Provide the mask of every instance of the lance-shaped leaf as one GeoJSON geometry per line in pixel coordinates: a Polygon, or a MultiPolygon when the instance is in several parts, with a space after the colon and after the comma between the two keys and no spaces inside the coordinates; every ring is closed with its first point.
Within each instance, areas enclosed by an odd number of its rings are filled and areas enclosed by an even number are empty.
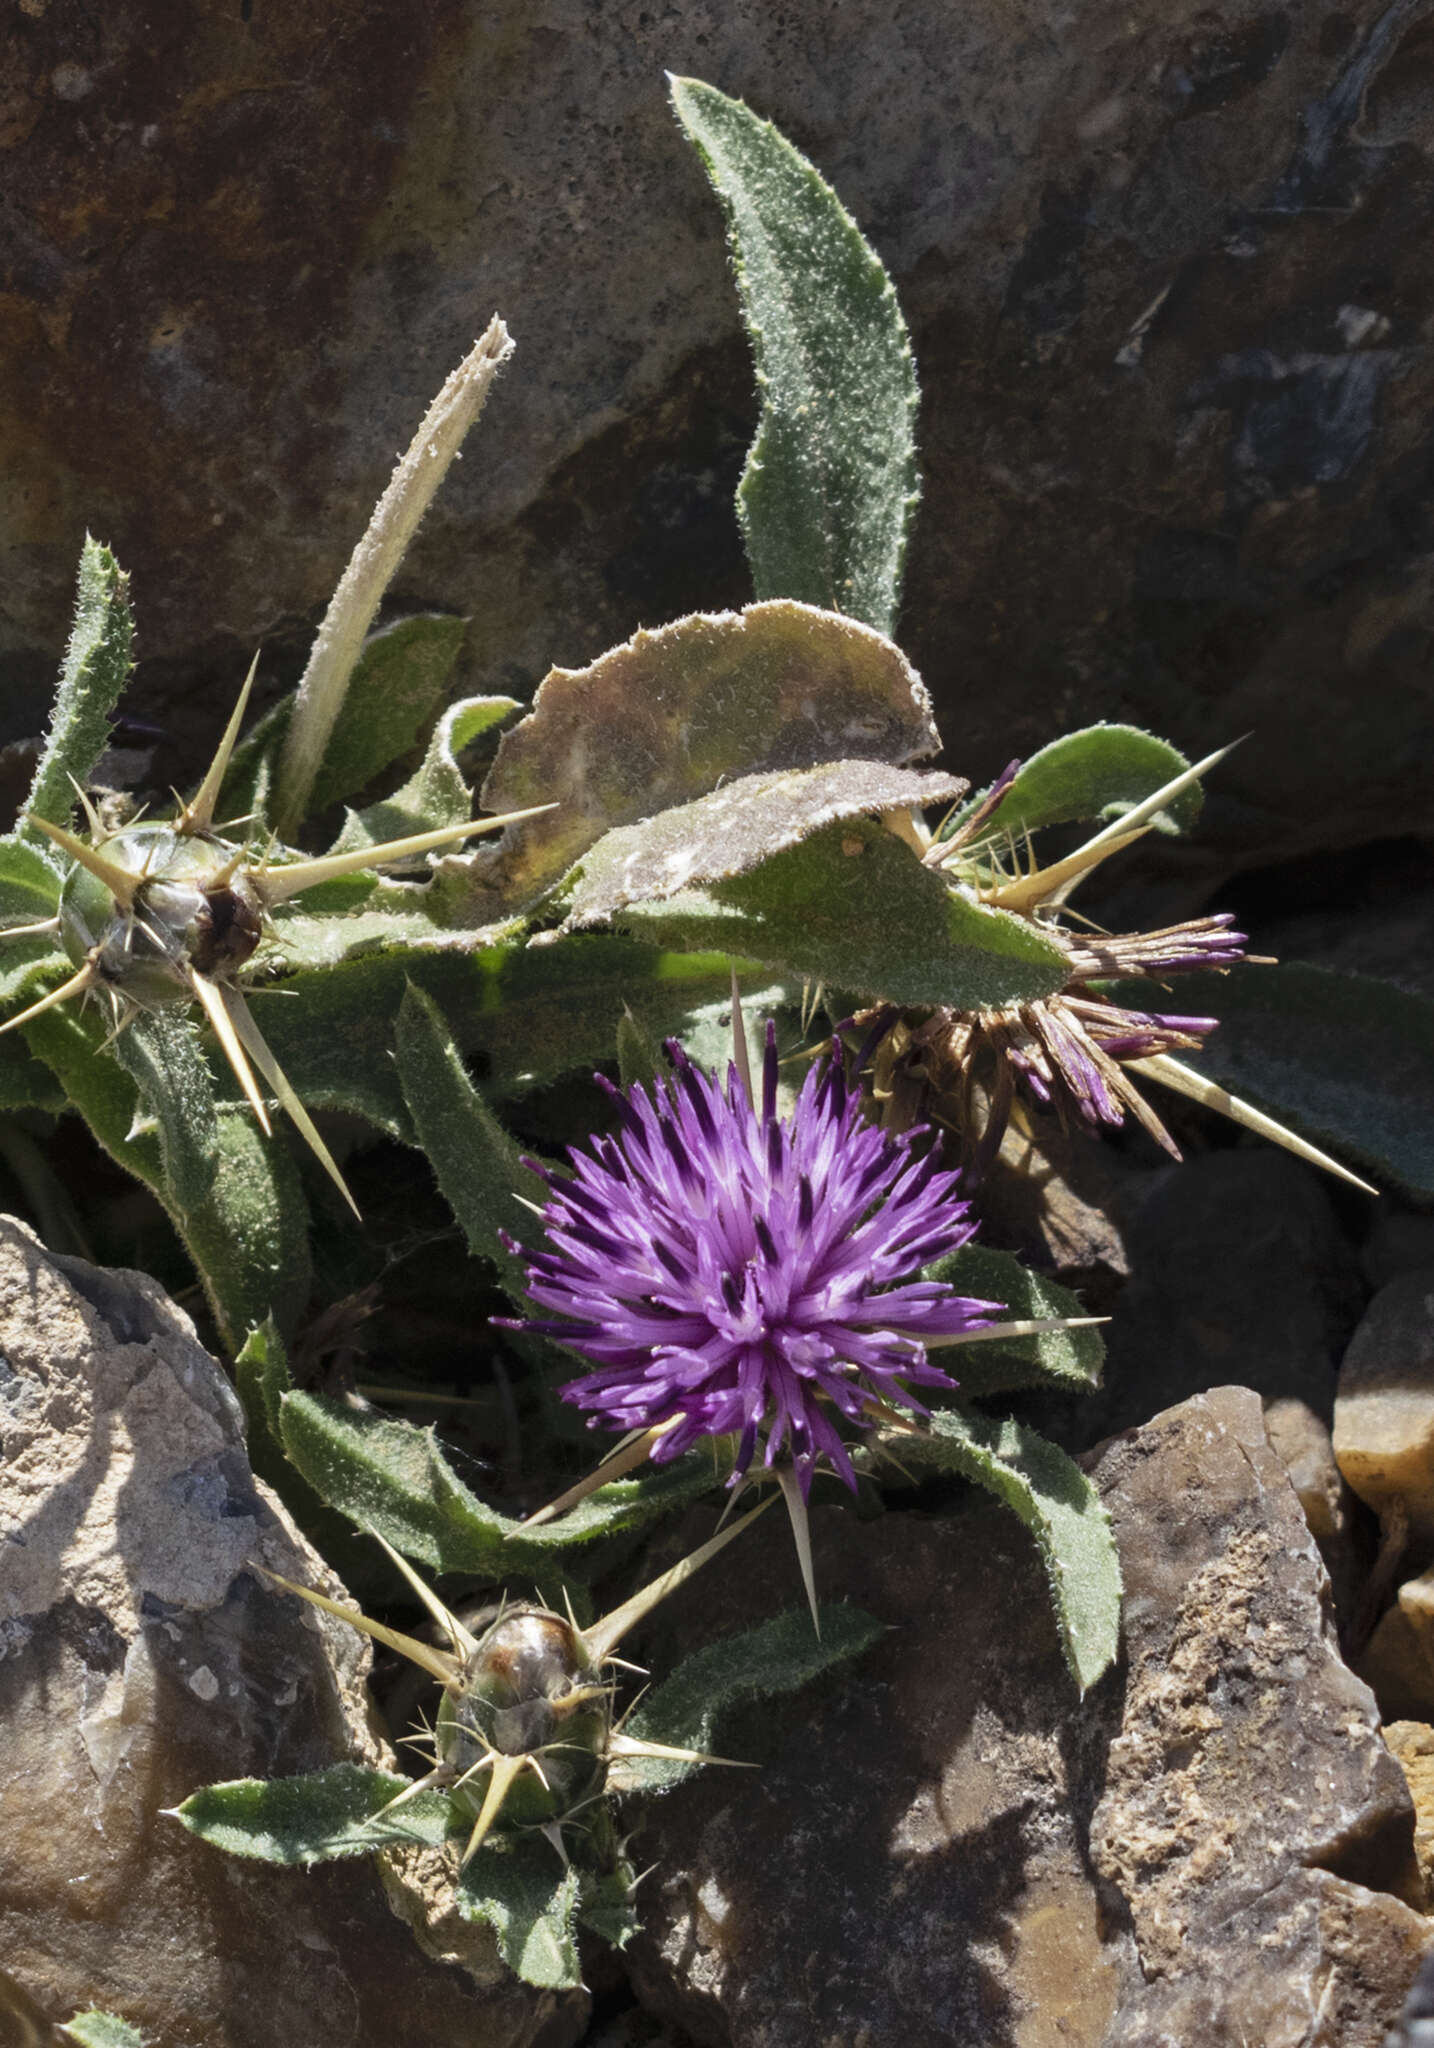
{"type": "Polygon", "coordinates": [[[218,1164],[219,1140],[213,1078],[201,1051],[195,1026],[183,1013],[171,1011],[139,1015],[113,1044],[113,1054],[137,1086],[142,1105],[154,1121],[160,1140],[165,1184],[171,1205],[188,1214],[210,1194],[218,1164]]]}
{"type": "Polygon", "coordinates": [[[485,1844],[462,1869],[456,1886],[456,1902],[463,1917],[492,1927],[503,1960],[521,1980],[543,1989],[571,1989],[582,1982],[575,1931],[580,1878],[576,1868],[563,1866],[548,1842],[530,1835],[510,1842],[485,1844]]]}
{"type": "Polygon", "coordinates": [[[445,921],[481,925],[497,914],[492,905],[525,903],[556,879],[607,831],[708,793],[733,776],[853,758],[901,765],[934,753],[940,744],[924,686],[898,649],[879,633],[853,620],[797,603],[771,601],[734,613],[696,614],[651,632],[643,631],[581,671],[553,670],[540,687],[530,714],[504,736],[480,797],[483,808],[496,814],[550,801],[558,807],[545,818],[509,828],[496,848],[442,864],[434,891],[448,894],[445,921]]]}
{"type": "Polygon", "coordinates": [[[497,370],[512,352],[512,341],[498,316],[444,384],[400,460],[336,588],[318,632],[295,701],[278,769],[274,821],[282,835],[291,836],[308,808],[314,781],[325,757],[367,633],[383,595],[441,479],[482,407],[497,370]]]}
{"type": "MultiPolygon", "coordinates": [[[[1422,1198],[1434,1197],[1434,1001],[1375,978],[1290,962],[1276,966],[1243,966],[1230,973],[1181,976],[1181,1008],[1221,1020],[1201,1051],[1181,1053],[1179,1062],[1263,1110],[1308,1140],[1422,1198]]],[[[1119,1000],[1149,1002],[1148,983],[1116,984],[1119,1000]]]]}
{"type": "Polygon", "coordinates": [[[917,386],[909,339],[890,279],[829,185],[775,128],[708,84],[676,78],[671,87],[674,111],[694,143],[723,205],[746,327],[752,342],[762,403],[759,425],[738,493],[739,514],[758,597],[791,597],[849,614],[890,632],[896,613],[907,533],[919,492],[913,441],[917,386]]]}
{"type": "Polygon", "coordinates": [[[452,1806],[446,1794],[430,1790],[405,1799],[388,1823],[377,1818],[398,1796],[412,1792],[412,1779],[347,1762],[310,1774],[274,1780],[246,1779],[215,1784],[196,1791],[175,1810],[175,1815],[192,1834],[226,1852],[286,1866],[300,1866],[373,1852],[387,1843],[406,1839],[440,1847],[453,1828],[452,1806]]]}
{"type": "Polygon", "coordinates": [[[744,873],[840,819],[953,801],[969,786],[960,778],[866,761],[840,761],[813,768],[744,776],[691,803],[673,806],[636,825],[610,831],[583,858],[571,886],[571,927],[602,923],[631,901],[664,899],[683,889],[706,887],[744,873]]]}
{"type": "MultiPolygon", "coordinates": [[[[1105,1349],[1100,1328],[1088,1326],[1039,1332],[956,1347],[938,1355],[965,1397],[979,1397],[1043,1384],[1060,1386],[1071,1391],[1088,1391],[1100,1385],[1105,1349]]],[[[925,1268],[922,1277],[943,1282],[964,1296],[1002,1302],[1006,1318],[1017,1322],[1084,1318],[1087,1312],[1077,1295],[1034,1272],[1013,1255],[973,1243],[925,1268]]],[[[929,1390],[926,1399],[939,1399],[939,1390],[929,1390]]]]}
{"type": "Polygon", "coordinates": [[[171,1194],[158,1135],[147,1122],[134,1081],[117,1061],[99,1052],[105,1029],[99,1016],[64,1008],[48,1012],[24,1028],[27,1041],[58,1079],[71,1106],[79,1112],[106,1151],[159,1196],[194,1261],[226,1345],[237,1352],[248,1329],[272,1312],[282,1328],[291,1325],[306,1304],[311,1281],[307,1207],[295,1168],[282,1144],[265,1140],[247,1111],[225,1104],[218,1109],[218,1162],[210,1192],[189,1211],[181,1210],[171,1194]]]}
{"type": "Polygon", "coordinates": [[[75,804],[74,782],[84,784],[110,740],[109,716],[127,679],[132,662],[133,622],[128,602],[128,579],[109,550],[86,534],[79,567],[76,613],[47,737],[24,809],[17,837],[38,838],[30,818],[65,825],[75,804]]]}
{"type": "Polygon", "coordinates": [[[547,1196],[543,1183],[521,1164],[518,1148],[474,1088],[441,1011],[423,992],[410,984],[399,1011],[396,1052],[400,1080],[418,1140],[433,1167],[440,1188],[466,1234],[471,1251],[495,1264],[510,1295],[520,1301],[526,1292],[526,1270],[522,1260],[505,1249],[500,1231],[522,1241],[532,1222],[519,1197],[541,1206],[547,1196]]]}
{"type": "MultiPolygon", "coordinates": [[[[1045,825],[1090,820],[1112,822],[1181,774],[1191,765],[1175,747],[1133,726],[1101,723],[1060,737],[1026,760],[982,827],[982,837],[1006,832],[1018,838],[1045,825]]],[[[1190,830],[1198,819],[1204,797],[1197,782],[1182,791],[1150,821],[1155,830],[1170,835],[1190,830]]],[[[960,813],[950,821],[952,830],[961,823],[960,813]]]]}
{"type": "MultiPolygon", "coordinates": [[[[797,1691],[845,1661],[860,1655],[882,1636],[883,1625],[857,1607],[825,1603],[819,1609],[820,1631],[815,1632],[808,1609],[791,1609],[751,1629],[706,1646],[686,1659],[643,1699],[622,1729],[631,1740],[711,1754],[723,1714],[742,1702],[797,1691]]],[[[615,1782],[622,1791],[661,1792],[681,1782],[702,1766],[691,1759],[622,1755],[615,1782]]]]}
{"type": "MultiPolygon", "coordinates": [[[[559,1520],[533,1528],[486,1505],[457,1477],[430,1431],[371,1413],[359,1412],[322,1397],[296,1392],[281,1398],[281,1432],[288,1457],[323,1499],[362,1527],[376,1532],[402,1553],[435,1572],[467,1572],[493,1583],[515,1574],[548,1577],[559,1554],[648,1523],[708,1491],[715,1481],[712,1460],[699,1453],[600,1487],[559,1520]]],[[[565,1557],[564,1571],[576,1569],[565,1557]]]]}
{"type": "Polygon", "coordinates": [[[1047,1572],[1061,1644],[1069,1667],[1082,1693],[1095,1684],[1116,1657],[1122,1588],[1118,1556],[1108,1515],[1092,1482],[1065,1451],[1011,1418],[994,1419],[966,1410],[944,1409],[933,1415],[926,1432],[882,1431],[879,1441],[906,1469],[925,1467],[959,1473],[988,1490],[1018,1515],[1034,1537],[1047,1572]]]}
{"type": "Polygon", "coordinates": [[[868,819],[853,819],[815,834],[750,871],[704,891],[682,891],[661,904],[630,904],[617,918],[623,928],[659,946],[721,947],[866,998],[964,1008],[992,1006],[1049,995],[1062,986],[1069,974],[1064,954],[1031,923],[977,904],[920,861],[908,845],[868,819]]]}

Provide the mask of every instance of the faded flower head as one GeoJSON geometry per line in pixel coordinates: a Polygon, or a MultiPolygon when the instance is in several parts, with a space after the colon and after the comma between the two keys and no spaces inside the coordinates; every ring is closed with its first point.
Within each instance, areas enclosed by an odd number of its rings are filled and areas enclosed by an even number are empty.
{"type": "Polygon", "coordinates": [[[893,1136],[865,1121],[838,1050],[808,1074],[789,1120],[778,1119],[776,1034],[769,1024],[759,1101],[733,1064],[724,1089],[671,1042],[672,1079],[611,1094],[622,1110],[622,1130],[572,1151],[573,1177],[563,1178],[529,1161],[551,1189],[544,1216],[552,1249],[529,1253],[529,1294],[555,1319],[527,1325],[581,1353],[598,1368],[563,1387],[563,1396],[614,1430],[661,1430],[650,1455],[671,1460],[702,1436],[738,1435],[734,1479],[745,1473],[760,1443],[768,1467],[786,1450],[804,1496],[822,1456],[853,1487],[855,1474],[837,1421],[869,1426],[887,1403],[926,1413],[909,1386],[952,1386],[925,1348],[981,1329],[999,1305],[961,1297],[945,1284],[909,1277],[973,1235],[956,1172],[944,1169],[924,1130],[893,1136]]]}
{"type": "Polygon", "coordinates": [[[1157,1008],[1131,1008],[1090,984],[1110,979],[1146,979],[1157,983],[1185,971],[1227,969],[1244,961],[1246,940],[1229,914],[1198,918],[1151,933],[1107,934],[1066,923],[1065,901],[1074,886],[1104,860],[1142,835],[1156,809],[1201,771],[1189,771],[1072,854],[1045,867],[1023,863],[991,828],[993,816],[1021,766],[1014,760],[953,832],[927,843],[924,861],[951,874],[954,885],[983,903],[1029,920],[1067,956],[1069,978],[1051,995],[995,1007],[938,1011],[924,1025],[888,1033],[877,1064],[876,1090],[897,1105],[888,1120],[899,1124],[927,1081],[954,1111],[970,1148],[983,1164],[997,1151],[1019,1086],[1066,1122],[1119,1127],[1129,1111],[1175,1158],[1179,1150],[1127,1068],[1136,1063],[1153,1063],[1140,1071],[1190,1092],[1198,1079],[1169,1058],[1174,1052],[1198,1048],[1219,1020],[1157,1008]]]}

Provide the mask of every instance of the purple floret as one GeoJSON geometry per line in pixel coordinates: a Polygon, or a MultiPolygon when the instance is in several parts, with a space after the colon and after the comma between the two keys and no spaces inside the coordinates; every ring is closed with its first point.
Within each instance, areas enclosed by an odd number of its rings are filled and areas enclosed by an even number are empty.
{"type": "Polygon", "coordinates": [[[822,1455],[854,1487],[851,1459],[835,1418],[870,1427],[872,1400],[927,1413],[906,1385],[954,1386],[923,1347],[984,1326],[1001,1305],[959,1296],[947,1285],[908,1277],[973,1236],[956,1171],[943,1170],[929,1130],[890,1135],[864,1120],[838,1053],[809,1072],[789,1121],[776,1116],[778,1064],[774,1029],[768,1025],[760,1104],[753,1105],[734,1066],[725,1091],[671,1042],[672,1079],[611,1094],[622,1110],[622,1130],[571,1152],[571,1180],[529,1161],[551,1189],[544,1215],[550,1248],[527,1256],[531,1298],[560,1319],[527,1324],[582,1354],[598,1368],[560,1389],[564,1398],[591,1413],[593,1423],[624,1432],[670,1424],[651,1451],[655,1461],[675,1458],[702,1436],[737,1434],[736,1479],[764,1440],[769,1467],[785,1445],[805,1494],[822,1455]]]}

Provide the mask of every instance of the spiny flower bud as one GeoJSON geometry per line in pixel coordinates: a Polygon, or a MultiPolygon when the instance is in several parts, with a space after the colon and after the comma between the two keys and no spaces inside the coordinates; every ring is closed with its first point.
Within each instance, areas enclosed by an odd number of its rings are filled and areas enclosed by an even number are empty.
{"type": "Polygon", "coordinates": [[[436,1679],[443,1690],[432,1741],[432,1770],[383,1810],[388,1813],[421,1790],[434,1786],[448,1792],[459,1814],[474,1822],[461,1861],[468,1862],[493,1830],[540,1829],[564,1856],[561,1827],[602,1794],[612,1758],[648,1755],[712,1762],[720,1759],[630,1739],[612,1724],[613,1686],[607,1677],[617,1644],[632,1627],[763,1513],[765,1503],[715,1536],[587,1629],[539,1605],[505,1605],[481,1635],[475,1635],[382,1537],[373,1534],[453,1645],[445,1652],[259,1567],[272,1582],[393,1649],[436,1679]]]}
{"type": "Polygon", "coordinates": [[[70,997],[106,996],[117,1036],[141,1013],[197,1002],[265,1134],[270,1121],[253,1069],[257,1068],[356,1215],[358,1210],[328,1150],[258,1029],[234,980],[261,944],[267,913],[303,891],[346,874],[405,861],[551,808],[547,805],[312,859],[290,858],[272,845],[262,852],[215,836],[215,812],[253,683],[253,668],[200,789],[172,820],[108,828],[82,790],[75,788],[90,830],[88,843],[47,817],[33,816],[29,822],[69,859],[54,917],[14,935],[54,934],[76,971],[67,981],[0,1026],[0,1033],[22,1026],[70,997]]]}
{"type": "Polygon", "coordinates": [[[171,824],[134,825],[98,842],[93,850],[98,859],[135,878],[136,888],[128,906],[115,897],[107,881],[77,860],[63,883],[59,908],[61,943],[76,968],[92,961],[98,982],[141,1010],[192,1002],[191,970],[218,981],[235,973],[252,956],[262,937],[262,904],[242,865],[243,849],[220,841],[183,835],[171,824]]]}
{"type": "Polygon", "coordinates": [[[459,1691],[441,1697],[435,1745],[438,1764],[455,1774],[455,1794],[475,1821],[484,1802],[485,1780],[471,1778],[491,1752],[506,1758],[540,1757],[543,1772],[517,1774],[502,1805],[507,1826],[538,1826],[563,1820],[603,1789],[611,1724],[611,1688],[598,1680],[580,1634],[564,1618],[539,1607],[508,1608],[484,1633],[459,1673],[459,1691]]]}

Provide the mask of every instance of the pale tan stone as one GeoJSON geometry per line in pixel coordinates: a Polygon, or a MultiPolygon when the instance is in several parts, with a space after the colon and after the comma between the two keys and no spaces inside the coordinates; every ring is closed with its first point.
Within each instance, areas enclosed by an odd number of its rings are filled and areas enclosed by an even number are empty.
{"type": "Polygon", "coordinates": [[[1412,1544],[1426,1551],[1434,1542],[1434,1267],[1427,1266],[1397,1275],[1375,1297],[1350,1342],[1341,1365],[1333,1426],[1333,1445],[1339,1467],[1352,1489],[1386,1521],[1392,1516],[1407,1516],[1412,1544]]]}
{"type": "Polygon", "coordinates": [[[0,1956],[22,1989],[53,2019],[98,2004],[137,2025],[150,2048],[429,2048],[563,2048],[581,2033],[587,2000],[539,1993],[515,1982],[485,1942],[469,1940],[459,1969],[429,1961],[391,1910],[368,1861],[295,1871],[226,1856],[193,1838],[166,1812],[203,1784],[234,1777],[287,1775],[346,1759],[386,1760],[369,1726],[364,1639],[266,1585],[255,1566],[342,1591],[247,1464],[239,1406],[221,1371],[153,1280],[48,1256],[23,1226],[0,1217],[0,1680],[0,1956]]]}

